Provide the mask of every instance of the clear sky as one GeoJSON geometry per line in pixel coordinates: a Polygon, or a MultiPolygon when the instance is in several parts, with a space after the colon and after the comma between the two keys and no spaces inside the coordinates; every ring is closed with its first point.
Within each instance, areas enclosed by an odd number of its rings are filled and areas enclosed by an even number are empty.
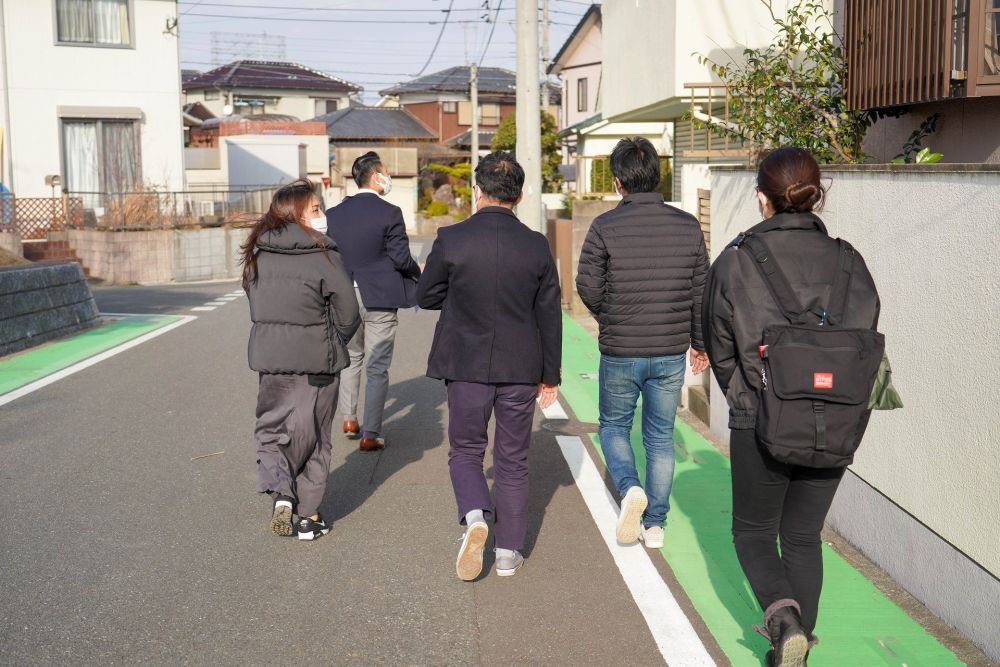
{"type": "MultiPolygon", "coordinates": [[[[492,27],[484,18],[500,15],[482,65],[516,69],[515,0],[179,0],[181,67],[203,71],[212,69],[212,32],[284,36],[286,59],[329,73],[365,87],[364,100],[370,104],[378,100],[378,90],[412,78],[427,65],[424,74],[481,59],[492,27]],[[440,33],[440,45],[433,49],[440,33]]],[[[549,0],[549,35],[550,57],[554,56],[591,3],[580,0],[549,0]]]]}

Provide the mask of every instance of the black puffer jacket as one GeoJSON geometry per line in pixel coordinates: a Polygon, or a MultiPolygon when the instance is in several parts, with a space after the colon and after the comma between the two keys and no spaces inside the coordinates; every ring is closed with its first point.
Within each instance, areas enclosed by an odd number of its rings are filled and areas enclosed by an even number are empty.
{"type": "Polygon", "coordinates": [[[638,193],[628,195],[612,210],[597,217],[591,226],[582,249],[576,283],[581,299],[600,323],[599,344],[601,354],[626,357],[648,357],[683,354],[689,346],[702,351],[701,316],[702,296],[708,265],[703,233],[694,217],[665,203],[660,193],[638,193]]]}
{"type": "MultiPolygon", "coordinates": [[[[749,254],[734,247],[727,247],[712,266],[705,293],[704,320],[705,342],[715,376],[726,397],[730,410],[729,428],[748,429],[755,427],[762,368],[759,352],[763,331],[766,326],[787,323],[749,254]]],[[[838,264],[839,246],[837,241],[829,237],[824,223],[814,213],[780,213],[749,229],[765,244],[771,258],[780,268],[804,308],[825,310],[838,264]]],[[[860,253],[856,253],[845,318],[839,326],[850,328],[875,328],[879,314],[879,302],[874,283],[860,253]]]]}
{"type": "Polygon", "coordinates": [[[350,364],[346,344],[360,325],[359,308],[353,285],[347,274],[335,243],[328,236],[319,236],[319,242],[296,224],[290,224],[279,232],[266,232],[259,237],[257,244],[257,281],[247,288],[252,322],[248,352],[250,368],[258,372],[280,374],[335,374],[350,364]]]}

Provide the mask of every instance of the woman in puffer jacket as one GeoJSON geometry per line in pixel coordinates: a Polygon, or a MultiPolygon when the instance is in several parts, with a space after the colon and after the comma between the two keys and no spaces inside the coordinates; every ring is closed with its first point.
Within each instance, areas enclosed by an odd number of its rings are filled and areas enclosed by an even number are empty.
{"type": "Polygon", "coordinates": [[[331,428],[338,397],[340,371],[350,363],[346,346],[360,324],[356,295],[334,242],[325,234],[326,220],[312,182],[299,180],[278,189],[267,212],[257,221],[242,248],[243,286],[248,296],[252,323],[248,352],[250,368],[259,373],[255,436],[258,462],[257,491],[273,496],[271,531],[282,536],[298,535],[299,540],[312,540],[330,532],[318,509],[324,496],[332,450],[331,428]],[[293,526],[293,513],[299,517],[293,526]]]}

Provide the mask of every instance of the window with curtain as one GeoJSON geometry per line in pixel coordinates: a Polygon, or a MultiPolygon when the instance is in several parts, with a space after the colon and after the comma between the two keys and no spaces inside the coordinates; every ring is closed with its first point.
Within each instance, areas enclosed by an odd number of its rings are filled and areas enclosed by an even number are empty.
{"type": "Polygon", "coordinates": [[[317,99],[315,102],[315,116],[319,116],[334,112],[338,110],[339,102],[337,99],[317,99]]]}
{"type": "Polygon", "coordinates": [[[85,44],[109,46],[132,46],[129,10],[129,0],[55,0],[56,6],[57,32],[58,43],[85,44]]]}
{"type": "MultiPolygon", "coordinates": [[[[65,178],[66,188],[71,192],[94,193],[113,193],[133,191],[140,182],[140,165],[136,123],[130,121],[96,120],[67,120],[62,123],[65,178]]],[[[91,207],[99,205],[99,198],[95,195],[84,195],[85,206],[91,207]]]]}
{"type": "Polygon", "coordinates": [[[577,112],[586,112],[588,108],[588,78],[581,78],[577,80],[577,112]]]}

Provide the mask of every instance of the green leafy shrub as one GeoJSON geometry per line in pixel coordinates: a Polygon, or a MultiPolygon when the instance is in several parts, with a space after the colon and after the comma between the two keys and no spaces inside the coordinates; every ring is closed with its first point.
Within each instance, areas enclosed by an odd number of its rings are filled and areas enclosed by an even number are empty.
{"type": "Polygon", "coordinates": [[[425,211],[428,216],[433,217],[447,215],[449,211],[448,205],[444,201],[434,200],[429,203],[425,211]]]}

